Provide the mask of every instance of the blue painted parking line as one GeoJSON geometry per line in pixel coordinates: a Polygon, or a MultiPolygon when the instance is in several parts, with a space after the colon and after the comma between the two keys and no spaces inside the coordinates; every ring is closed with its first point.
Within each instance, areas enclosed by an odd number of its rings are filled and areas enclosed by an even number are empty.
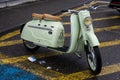
{"type": "Polygon", "coordinates": [[[0,65],[0,80],[45,80],[29,72],[27,72],[19,68],[15,67],[11,65],[0,65]]]}

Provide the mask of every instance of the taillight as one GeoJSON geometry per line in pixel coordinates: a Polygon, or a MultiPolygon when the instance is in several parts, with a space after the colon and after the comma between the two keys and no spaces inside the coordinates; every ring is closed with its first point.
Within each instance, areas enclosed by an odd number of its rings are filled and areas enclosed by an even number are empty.
{"type": "Polygon", "coordinates": [[[120,2],[112,2],[112,4],[120,4],[120,2]]]}

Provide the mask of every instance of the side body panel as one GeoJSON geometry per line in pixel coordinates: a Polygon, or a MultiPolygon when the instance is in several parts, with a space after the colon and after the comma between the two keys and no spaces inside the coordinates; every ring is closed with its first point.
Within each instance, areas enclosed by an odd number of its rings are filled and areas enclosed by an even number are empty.
{"type": "Polygon", "coordinates": [[[50,21],[44,20],[36,20],[32,19],[34,20],[28,22],[23,29],[22,33],[21,34],[21,38],[28,41],[32,42],[38,45],[41,45],[47,47],[51,47],[55,48],[59,47],[63,47],[64,43],[64,29],[61,22],[56,21],[52,21],[48,20],[50,21]]]}
{"type": "Polygon", "coordinates": [[[76,49],[78,41],[79,31],[80,31],[79,28],[80,24],[79,26],[78,15],[76,14],[72,14],[71,17],[70,21],[71,19],[71,37],[70,46],[67,52],[67,53],[71,53],[76,51],[76,49]]]}

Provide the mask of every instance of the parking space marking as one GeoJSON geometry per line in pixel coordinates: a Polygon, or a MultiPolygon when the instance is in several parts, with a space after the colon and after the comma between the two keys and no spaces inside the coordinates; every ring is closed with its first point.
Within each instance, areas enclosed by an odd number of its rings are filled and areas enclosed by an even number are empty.
{"type": "Polygon", "coordinates": [[[120,25],[116,26],[113,26],[101,28],[94,28],[95,33],[96,32],[100,32],[105,30],[106,31],[113,30],[120,29],[120,25]]]}
{"type": "Polygon", "coordinates": [[[1,59],[7,58],[9,57],[5,55],[0,52],[0,61],[1,63],[1,59]]]}
{"type": "Polygon", "coordinates": [[[18,39],[20,40],[16,40],[8,41],[0,42],[0,47],[10,46],[14,45],[21,44],[23,43],[22,39],[18,39]]]}
{"type": "Polygon", "coordinates": [[[116,19],[120,18],[120,16],[110,16],[110,17],[98,18],[92,20],[94,21],[98,21],[105,20],[116,19]]]}
{"type": "MultiPolygon", "coordinates": [[[[29,56],[33,56],[33,54],[29,55],[27,55],[16,57],[9,57],[2,59],[1,60],[2,63],[7,64],[11,64],[24,61],[25,61],[26,59],[27,61],[29,56]]],[[[58,55],[62,54],[61,53],[53,51],[46,53],[34,54],[35,57],[38,58],[48,57],[58,55]]],[[[1,56],[3,55],[2,53],[1,56]]]]}
{"type": "Polygon", "coordinates": [[[9,33],[2,36],[0,36],[0,41],[2,41],[8,39],[17,35],[20,34],[20,30],[16,30],[14,31],[9,33]]]}
{"type": "Polygon", "coordinates": [[[105,47],[110,46],[119,45],[120,44],[120,40],[114,40],[112,41],[108,41],[100,43],[100,47],[105,47]]]}
{"type": "Polygon", "coordinates": [[[53,80],[79,80],[77,79],[84,80],[90,78],[96,77],[97,76],[101,76],[111,74],[118,72],[120,72],[120,63],[116,63],[118,64],[115,64],[107,66],[102,67],[102,70],[100,74],[96,75],[96,76],[91,74],[90,70],[87,70],[83,71],[70,74],[65,76],[61,76],[61,77],[54,79],[50,79],[53,80]]]}
{"type": "Polygon", "coordinates": [[[43,67],[38,64],[35,64],[27,61],[23,61],[25,62],[17,63],[12,64],[12,65],[20,68],[26,71],[30,72],[35,75],[39,76],[45,79],[46,80],[50,80],[52,78],[56,78],[62,76],[64,76],[64,74],[53,70],[49,70],[45,68],[47,67],[43,67]]]}

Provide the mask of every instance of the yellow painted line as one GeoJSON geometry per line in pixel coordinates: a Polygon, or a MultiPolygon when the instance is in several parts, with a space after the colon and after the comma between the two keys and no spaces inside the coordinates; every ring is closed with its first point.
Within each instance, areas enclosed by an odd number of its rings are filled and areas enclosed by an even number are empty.
{"type": "Polygon", "coordinates": [[[72,35],[70,33],[66,33],[65,36],[66,37],[70,37],[72,35]]]}
{"type": "MultiPolygon", "coordinates": [[[[120,25],[116,26],[114,26],[101,28],[94,28],[94,31],[97,32],[106,31],[113,30],[120,29],[120,25]]],[[[66,33],[65,35],[66,37],[70,37],[72,35],[70,33],[66,33]]]]}
{"type": "Polygon", "coordinates": [[[5,64],[10,64],[23,61],[27,60],[28,57],[33,55],[24,55],[26,56],[22,56],[10,58],[1,59],[1,62],[5,64]]]}
{"type": "Polygon", "coordinates": [[[9,57],[5,55],[0,52],[0,61],[0,65],[4,63],[1,61],[1,59],[7,58],[9,57]]]}
{"type": "Polygon", "coordinates": [[[120,25],[116,26],[114,26],[101,28],[95,28],[94,31],[97,32],[103,31],[106,30],[106,31],[113,30],[120,29],[120,25]]]}
{"type": "Polygon", "coordinates": [[[9,57],[5,55],[0,52],[0,60],[6,58],[7,58],[9,57]]]}
{"type": "Polygon", "coordinates": [[[120,44],[120,40],[114,40],[112,41],[108,41],[100,43],[100,47],[105,47],[110,46],[119,45],[120,44]]]}
{"type": "MultiPolygon", "coordinates": [[[[3,59],[1,59],[1,62],[5,64],[10,64],[20,62],[27,60],[28,57],[34,55],[32,54],[33,55],[28,55],[16,57],[11,57],[13,58],[8,57],[3,59]]],[[[35,57],[38,58],[48,57],[58,55],[62,53],[52,51],[50,52],[42,53],[38,54],[34,54],[35,57]]],[[[1,56],[3,55],[2,53],[1,56]]]]}
{"type": "MultiPolygon", "coordinates": [[[[93,76],[89,70],[84,70],[86,71],[83,71],[75,73],[69,75],[63,76],[60,77],[55,79],[56,78],[52,79],[50,80],[85,80],[86,79],[95,77],[95,76],[94,74],[93,76]]],[[[97,76],[101,76],[111,74],[118,72],[120,72],[120,63],[116,64],[115,64],[103,67],[102,70],[102,71],[99,75],[95,75],[97,76]]]]}
{"type": "Polygon", "coordinates": [[[21,39],[20,40],[16,40],[8,41],[0,42],[0,47],[10,46],[18,44],[22,44],[23,43],[21,39]]]}
{"type": "Polygon", "coordinates": [[[46,80],[51,80],[49,79],[54,78],[59,77],[64,75],[65,74],[55,71],[51,70],[47,70],[46,68],[41,66],[41,65],[36,64],[26,61],[22,62],[13,64],[12,65],[20,68],[26,71],[30,72],[35,75],[39,76],[46,80]]]}
{"type": "Polygon", "coordinates": [[[120,18],[120,16],[109,16],[111,17],[99,18],[93,19],[93,21],[99,21],[104,20],[115,19],[120,18]]]}
{"type": "Polygon", "coordinates": [[[12,32],[11,32],[0,37],[0,41],[2,41],[8,39],[17,35],[20,34],[20,30],[16,30],[12,32]]]}
{"type": "Polygon", "coordinates": [[[69,25],[71,23],[69,22],[63,22],[63,25],[69,25]]]}

